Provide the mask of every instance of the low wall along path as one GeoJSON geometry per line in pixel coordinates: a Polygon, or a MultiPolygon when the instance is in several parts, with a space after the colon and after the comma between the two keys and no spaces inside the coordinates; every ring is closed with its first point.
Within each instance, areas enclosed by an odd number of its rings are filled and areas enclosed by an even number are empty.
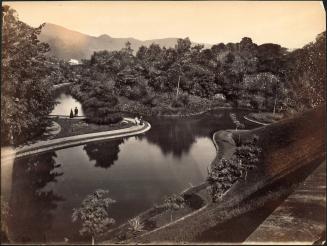
{"type": "MultiPolygon", "coordinates": [[[[142,125],[136,125],[126,128],[115,130],[99,132],[79,135],[55,139],[51,140],[41,141],[33,144],[25,145],[15,148],[1,148],[1,161],[25,156],[39,153],[51,150],[55,150],[69,147],[79,145],[85,143],[102,140],[111,139],[130,136],[141,134],[151,129],[151,125],[147,122],[143,120],[144,124],[142,125]]],[[[129,121],[134,121],[133,119],[127,118],[123,119],[129,121]]]]}

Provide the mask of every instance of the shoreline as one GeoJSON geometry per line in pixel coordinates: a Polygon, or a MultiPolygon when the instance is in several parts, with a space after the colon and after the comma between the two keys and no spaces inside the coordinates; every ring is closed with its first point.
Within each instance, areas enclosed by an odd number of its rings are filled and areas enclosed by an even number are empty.
{"type": "Polygon", "coordinates": [[[155,117],[159,117],[157,118],[163,117],[168,118],[172,117],[181,118],[185,118],[199,116],[203,114],[207,113],[211,111],[218,110],[239,110],[252,111],[255,109],[247,108],[238,107],[226,106],[219,106],[211,108],[208,109],[193,113],[179,114],[161,114],[163,115],[157,114],[151,114],[146,116],[155,117]]]}
{"type": "Polygon", "coordinates": [[[18,158],[30,155],[44,152],[52,150],[56,150],[74,146],[79,145],[85,143],[103,140],[118,138],[123,137],[132,136],[144,133],[151,129],[151,124],[144,120],[144,125],[138,125],[127,128],[122,128],[122,129],[106,131],[84,134],[67,137],[53,139],[51,140],[40,141],[37,143],[28,145],[24,145],[20,147],[14,148],[9,147],[1,148],[1,161],[6,161],[11,159],[18,158]]]}
{"type": "Polygon", "coordinates": [[[243,116],[244,119],[254,123],[258,123],[257,124],[266,126],[270,124],[273,124],[271,123],[265,123],[252,119],[247,116],[243,116]]]}
{"type": "MultiPolygon", "coordinates": [[[[223,195],[224,199],[219,203],[215,204],[209,201],[206,208],[182,220],[178,220],[170,224],[136,237],[129,242],[140,244],[159,242],[171,241],[178,242],[182,241],[197,242],[202,241],[198,236],[194,236],[190,231],[196,232],[199,235],[225,224],[223,223],[229,220],[241,218],[248,212],[258,210],[270,201],[284,201],[283,195],[292,191],[288,184],[287,180],[294,179],[295,184],[303,182],[302,180],[307,172],[302,171],[307,170],[310,175],[312,168],[326,158],[321,145],[323,140],[319,138],[313,145],[318,147],[312,147],[304,153],[301,151],[290,159],[288,155],[284,155],[286,161],[281,164],[272,157],[274,156],[284,154],[284,148],[278,145],[279,136],[288,128],[295,127],[300,130],[307,125],[301,121],[310,121],[312,118],[319,119],[321,111],[315,110],[297,116],[292,119],[284,120],[275,124],[260,127],[250,130],[236,131],[246,138],[251,134],[257,134],[261,139],[265,139],[265,142],[260,142],[260,146],[272,146],[270,140],[276,144],[268,150],[274,154],[262,164],[248,174],[246,179],[239,180],[229,189],[223,195]],[[266,193],[267,189],[273,190],[272,194],[266,193]],[[279,130],[275,133],[271,133],[275,130],[279,130]],[[256,200],[252,200],[255,196],[256,200]]],[[[235,131],[233,130],[216,131],[213,136],[215,146],[217,151],[217,155],[211,164],[215,163],[218,159],[226,155],[225,151],[229,152],[223,145],[232,145],[232,142],[228,140],[235,131]],[[225,134],[217,134],[220,132],[225,132],[225,134]]],[[[303,141],[311,141],[306,134],[294,133],[298,139],[286,148],[297,148],[303,145],[303,141]]],[[[321,123],[317,123],[320,128],[321,123]]],[[[321,136],[317,132],[316,136],[321,136]]]]}
{"type": "MultiPolygon", "coordinates": [[[[212,139],[216,149],[216,155],[212,162],[207,166],[208,171],[215,162],[220,160],[223,157],[229,154],[229,151],[224,151],[226,148],[225,144],[232,145],[232,137],[234,129],[230,129],[228,130],[219,130],[214,133],[212,139]],[[216,142],[216,137],[217,136],[217,141],[216,142]]],[[[209,199],[205,199],[203,206],[177,219],[150,231],[146,231],[145,233],[141,234],[136,237],[138,240],[142,240],[142,238],[146,236],[174,225],[185,220],[186,219],[196,215],[205,210],[214,203],[209,199]]],[[[187,188],[178,194],[182,196],[186,194],[193,194],[197,195],[204,190],[208,187],[209,183],[205,180],[198,185],[187,188]]],[[[145,215],[150,212],[153,208],[149,208],[134,217],[140,217],[145,215]]],[[[118,230],[126,226],[127,222],[113,229],[109,231],[111,232],[118,230]]],[[[103,239],[99,241],[99,244],[104,244],[111,243],[111,239],[103,240],[103,239]]],[[[121,243],[133,243],[134,239],[133,238],[121,241],[121,243]]],[[[225,196],[230,190],[230,189],[225,192],[225,196]]]]}

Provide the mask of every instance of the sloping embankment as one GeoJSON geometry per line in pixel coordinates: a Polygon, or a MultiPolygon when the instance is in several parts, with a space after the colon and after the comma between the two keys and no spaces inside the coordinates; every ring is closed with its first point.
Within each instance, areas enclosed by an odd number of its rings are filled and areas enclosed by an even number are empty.
{"type": "Polygon", "coordinates": [[[211,203],[203,210],[183,220],[173,224],[160,230],[138,237],[134,241],[138,243],[193,242],[197,241],[199,235],[225,221],[239,215],[256,207],[267,201],[269,195],[266,188],[271,186],[286,178],[287,182],[296,182],[296,177],[291,176],[291,174],[300,172],[303,176],[307,175],[306,170],[302,171],[305,167],[317,166],[325,157],[325,105],[289,119],[263,127],[257,128],[251,131],[246,131],[241,134],[242,140],[251,134],[255,134],[259,136],[259,144],[263,150],[263,162],[259,164],[257,168],[249,172],[247,179],[238,181],[226,194],[220,203],[211,203]]]}

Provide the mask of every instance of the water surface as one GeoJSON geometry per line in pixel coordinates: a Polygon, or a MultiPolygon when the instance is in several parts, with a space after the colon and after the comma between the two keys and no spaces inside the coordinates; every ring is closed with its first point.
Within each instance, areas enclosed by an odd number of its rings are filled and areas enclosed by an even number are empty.
{"type": "MultiPolygon", "coordinates": [[[[125,138],[90,143],[19,159],[1,164],[1,181],[2,185],[1,190],[12,211],[12,215],[9,220],[10,239],[16,242],[63,242],[65,237],[74,242],[89,242],[87,238],[80,237],[78,233],[80,225],[71,223],[72,209],[78,207],[86,196],[97,189],[109,189],[111,198],[117,201],[112,207],[111,215],[116,221],[118,225],[135,216],[161,200],[165,195],[182,191],[192,185],[196,185],[204,181],[207,175],[207,167],[214,158],[216,153],[212,140],[212,134],[218,129],[229,129],[234,127],[229,116],[230,110],[218,110],[199,116],[185,119],[163,118],[147,118],[152,126],[151,130],[142,135],[125,138]]],[[[61,94],[60,100],[70,106],[71,99],[61,94]]],[[[241,122],[244,112],[238,111],[237,116],[241,122]]]]}
{"type": "Polygon", "coordinates": [[[84,115],[81,103],[74,98],[68,93],[65,90],[65,88],[59,88],[57,94],[59,94],[59,95],[56,100],[58,104],[56,105],[50,114],[51,115],[64,115],[69,116],[70,114],[70,110],[72,109],[73,111],[73,113],[76,106],[78,110],[78,116],[84,116],[84,115]]]}

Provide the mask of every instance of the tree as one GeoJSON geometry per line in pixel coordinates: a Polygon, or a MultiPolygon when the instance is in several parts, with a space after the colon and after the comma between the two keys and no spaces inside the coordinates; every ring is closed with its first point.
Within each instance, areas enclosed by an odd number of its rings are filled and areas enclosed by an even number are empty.
{"type": "Polygon", "coordinates": [[[54,104],[51,79],[51,69],[45,53],[49,51],[49,45],[40,42],[37,38],[41,31],[43,24],[37,28],[33,28],[22,22],[18,18],[17,12],[8,6],[2,6],[2,13],[3,22],[2,29],[2,52],[1,75],[1,126],[2,144],[17,144],[43,131],[48,123],[46,117],[53,108],[54,104]]]}
{"type": "Polygon", "coordinates": [[[129,54],[130,55],[134,54],[133,53],[133,49],[131,48],[131,44],[128,40],[125,44],[125,47],[121,50],[129,54]]]}
{"type": "Polygon", "coordinates": [[[178,210],[185,207],[185,201],[183,197],[177,194],[173,194],[169,196],[167,196],[164,198],[164,202],[161,204],[156,206],[156,208],[163,208],[166,210],[170,211],[170,220],[172,223],[173,218],[172,214],[174,210],[178,210]]]}
{"type": "Polygon", "coordinates": [[[5,243],[9,243],[8,236],[8,219],[10,215],[10,211],[8,203],[4,199],[2,195],[1,198],[1,242],[5,243]]]}
{"type": "Polygon", "coordinates": [[[325,47],[325,39],[326,31],[316,36],[316,41],[304,46],[303,48],[292,51],[287,57],[286,72],[286,79],[289,85],[289,89],[294,92],[290,99],[292,108],[296,109],[303,108],[313,108],[325,101],[325,83],[326,75],[325,56],[326,52],[325,47]]]}
{"type": "Polygon", "coordinates": [[[175,63],[174,70],[177,71],[178,75],[178,79],[176,91],[176,100],[178,99],[180,83],[182,74],[183,74],[183,66],[189,62],[190,62],[190,54],[191,42],[189,38],[188,37],[184,39],[178,39],[176,44],[175,49],[177,53],[177,59],[175,63]]]}
{"type": "Polygon", "coordinates": [[[115,223],[115,220],[109,216],[109,209],[112,204],[116,202],[116,201],[108,197],[104,197],[110,192],[108,190],[104,190],[98,189],[93,194],[89,195],[83,200],[80,208],[74,209],[73,208],[72,221],[75,222],[78,220],[82,220],[82,229],[78,232],[82,235],[86,234],[92,236],[92,245],[94,245],[94,240],[97,235],[104,233],[109,226],[115,223]]]}

